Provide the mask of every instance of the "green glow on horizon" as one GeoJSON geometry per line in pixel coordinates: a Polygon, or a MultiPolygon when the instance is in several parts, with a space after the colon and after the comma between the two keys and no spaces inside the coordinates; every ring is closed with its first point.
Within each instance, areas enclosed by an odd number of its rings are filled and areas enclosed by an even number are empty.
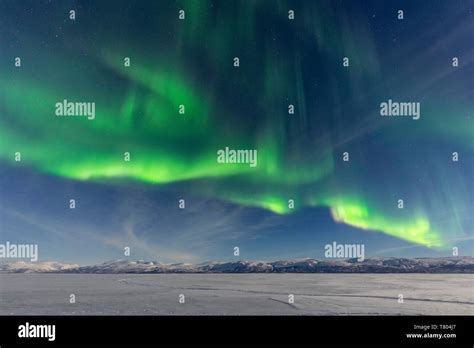
{"type": "Polygon", "coordinates": [[[430,228],[430,224],[427,218],[419,216],[414,219],[406,221],[397,221],[373,211],[362,205],[343,205],[334,206],[330,208],[331,213],[335,221],[347,224],[364,230],[381,231],[392,236],[400,238],[418,244],[433,248],[438,248],[443,246],[443,241],[440,234],[430,228]]]}

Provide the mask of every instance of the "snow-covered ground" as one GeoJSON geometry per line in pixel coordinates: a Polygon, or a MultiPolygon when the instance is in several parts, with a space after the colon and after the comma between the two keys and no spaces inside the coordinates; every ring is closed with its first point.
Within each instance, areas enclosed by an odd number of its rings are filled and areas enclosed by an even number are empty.
{"type": "Polygon", "coordinates": [[[370,315],[374,314],[391,315],[434,315],[443,314],[452,315],[463,314],[474,315],[474,275],[469,274],[254,274],[45,274],[26,273],[22,274],[0,274],[0,315],[210,315],[370,315]],[[75,295],[76,304],[69,303],[71,293],[75,295]],[[185,303],[179,303],[179,294],[184,294],[185,303]],[[289,303],[289,294],[294,294],[294,303],[289,303]],[[403,303],[399,303],[399,294],[403,295],[403,303]]]}

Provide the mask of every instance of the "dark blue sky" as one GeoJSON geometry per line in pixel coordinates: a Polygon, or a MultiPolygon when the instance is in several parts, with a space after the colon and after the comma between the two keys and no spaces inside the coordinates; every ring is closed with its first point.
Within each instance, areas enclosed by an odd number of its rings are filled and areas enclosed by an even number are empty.
{"type": "Polygon", "coordinates": [[[365,244],[366,256],[422,257],[452,255],[452,247],[458,247],[461,255],[473,255],[474,51],[472,42],[474,1],[263,1],[255,4],[243,1],[74,2],[2,1],[0,11],[0,242],[39,243],[40,259],[87,263],[123,258],[123,247],[131,246],[131,258],[175,262],[233,259],[233,246],[240,247],[240,258],[264,260],[301,257],[323,257],[325,243],[365,244]],[[228,170],[213,162],[215,151],[230,145],[258,149],[260,164],[255,170],[236,166],[228,170]],[[54,115],[54,103],[67,98],[97,102],[96,120],[58,120],[54,115]],[[421,119],[381,117],[379,105],[388,100],[421,104],[421,119]],[[184,121],[175,112],[182,99],[187,107],[189,117],[184,121]],[[133,150],[130,164],[120,163],[122,151],[133,150]],[[132,56],[132,66],[124,70],[122,57],[132,56]],[[289,211],[286,207],[288,199],[295,199],[296,209],[289,211]],[[23,162],[13,161],[15,151],[22,150],[23,162]],[[296,115],[287,115],[288,104],[295,104],[296,115]],[[177,19],[179,9],[186,9],[186,20],[177,19]],[[178,209],[178,199],[186,199],[186,209],[178,209]],[[399,198],[404,198],[405,209],[396,209],[399,198]],[[343,152],[350,152],[350,162],[341,161],[343,152]],[[15,57],[23,59],[21,68],[13,66],[15,57]],[[240,57],[241,67],[232,66],[234,56],[240,57]],[[76,210],[69,209],[69,199],[76,199],[76,210]],[[78,18],[70,21],[69,10],[74,9],[78,18]],[[295,10],[295,20],[288,20],[288,10],[295,10]],[[350,67],[343,67],[343,57],[350,57],[350,67]],[[452,162],[452,152],[459,153],[460,161],[452,162]],[[456,56],[459,66],[451,64],[456,56]]]}

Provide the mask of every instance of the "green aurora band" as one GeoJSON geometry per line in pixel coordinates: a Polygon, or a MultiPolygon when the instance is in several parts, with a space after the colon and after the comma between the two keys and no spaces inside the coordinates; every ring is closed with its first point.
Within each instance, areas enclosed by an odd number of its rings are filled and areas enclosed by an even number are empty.
{"type": "MultiPolygon", "coordinates": [[[[239,116],[220,99],[211,82],[203,86],[181,58],[183,51],[197,49],[204,32],[209,34],[208,47],[203,54],[204,60],[215,69],[216,74],[227,74],[232,57],[232,28],[223,20],[211,31],[211,21],[198,5],[188,5],[189,24],[183,29],[175,28],[178,34],[176,50],[152,61],[146,59],[147,54],[133,54],[131,68],[123,68],[123,55],[116,48],[96,52],[93,64],[98,66],[73,86],[63,84],[78,77],[68,69],[66,56],[48,57],[50,68],[43,69],[42,84],[7,70],[2,71],[0,102],[0,158],[11,165],[19,166],[14,160],[15,152],[22,152],[22,163],[45,173],[76,180],[121,184],[134,181],[152,185],[161,185],[179,182],[190,182],[189,187],[197,194],[247,206],[261,207],[278,214],[288,214],[305,207],[327,207],[335,221],[365,230],[378,231],[417,244],[435,248],[449,248],[451,237],[460,235],[460,229],[447,233],[436,228],[430,220],[420,197],[416,209],[399,211],[382,203],[379,197],[366,190],[358,190],[356,177],[344,186],[345,178],[337,174],[336,165],[341,151],[327,138],[316,139],[311,158],[298,155],[305,145],[298,144],[291,146],[293,138],[308,125],[307,96],[304,89],[300,52],[294,51],[289,60],[272,56],[274,48],[271,43],[264,48],[263,79],[256,85],[262,92],[258,127],[249,126],[248,122],[235,123],[239,116]],[[93,121],[83,117],[62,118],[54,116],[55,104],[64,99],[75,101],[96,101],[96,117],[93,121]],[[226,146],[237,149],[258,149],[258,164],[255,168],[242,164],[217,164],[216,151],[226,146]],[[288,86],[294,86],[293,98],[299,111],[294,123],[289,124],[285,112],[288,86]],[[111,75],[123,82],[118,86],[104,84],[91,87],[95,75],[111,75]],[[123,152],[131,152],[131,162],[123,161],[123,152]],[[185,105],[185,115],[178,114],[179,105],[185,105]],[[295,200],[295,209],[289,209],[288,199],[295,200]],[[55,71],[64,72],[60,79],[55,71]]],[[[326,23],[328,15],[319,14],[320,21],[304,16],[301,30],[318,37],[317,45],[321,53],[338,55],[341,51],[352,52],[354,69],[360,78],[354,78],[351,82],[355,94],[364,78],[369,78],[378,71],[377,56],[369,39],[357,44],[365,47],[363,57],[350,36],[371,37],[360,33],[367,29],[342,22],[340,30],[326,23]]],[[[454,132],[464,131],[455,137],[467,149],[472,150],[471,133],[458,123],[450,129],[437,126],[422,130],[433,137],[442,136],[450,138],[454,132]]],[[[241,7],[242,15],[232,17],[244,22],[235,24],[243,28],[238,40],[244,40],[252,35],[259,5],[241,7]]],[[[141,52],[138,48],[123,47],[123,52],[141,52]]],[[[239,86],[247,86],[249,82],[239,81],[239,86]]],[[[221,16],[230,16],[232,12],[227,11],[221,16]]],[[[312,13],[323,13],[318,8],[312,13]]]]}

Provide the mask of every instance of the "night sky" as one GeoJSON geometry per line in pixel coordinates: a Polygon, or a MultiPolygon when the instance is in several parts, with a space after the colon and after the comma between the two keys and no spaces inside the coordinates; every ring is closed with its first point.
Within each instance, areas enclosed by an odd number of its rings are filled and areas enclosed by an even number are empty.
{"type": "Polygon", "coordinates": [[[0,1],[0,8],[0,242],[38,243],[40,259],[87,263],[123,258],[123,247],[131,247],[131,258],[175,262],[234,259],[233,248],[239,246],[241,259],[273,260],[282,258],[323,257],[325,243],[364,243],[366,256],[418,257],[452,255],[452,247],[459,247],[459,255],[473,255],[474,99],[474,1],[109,1],[0,1]],[[55,104],[64,100],[95,103],[95,118],[55,116],[55,104]],[[380,116],[380,104],[389,100],[420,103],[420,118],[380,116]],[[258,165],[217,163],[216,152],[225,148],[258,150],[258,165]],[[76,209],[69,208],[70,199],[76,199],[76,209]],[[179,199],[185,199],[185,208],[180,210],[179,199]],[[179,10],[185,10],[185,19],[179,19],[179,10]],[[130,153],[130,161],[124,161],[124,152],[130,153]],[[75,20],[70,19],[70,10],[75,10],[75,20]],[[21,152],[21,161],[14,160],[17,152],[21,152]],[[21,58],[21,66],[15,66],[16,57],[21,58]],[[130,58],[130,66],[123,65],[126,57],[130,58]],[[342,65],[345,57],[349,58],[349,66],[342,65]]]}

